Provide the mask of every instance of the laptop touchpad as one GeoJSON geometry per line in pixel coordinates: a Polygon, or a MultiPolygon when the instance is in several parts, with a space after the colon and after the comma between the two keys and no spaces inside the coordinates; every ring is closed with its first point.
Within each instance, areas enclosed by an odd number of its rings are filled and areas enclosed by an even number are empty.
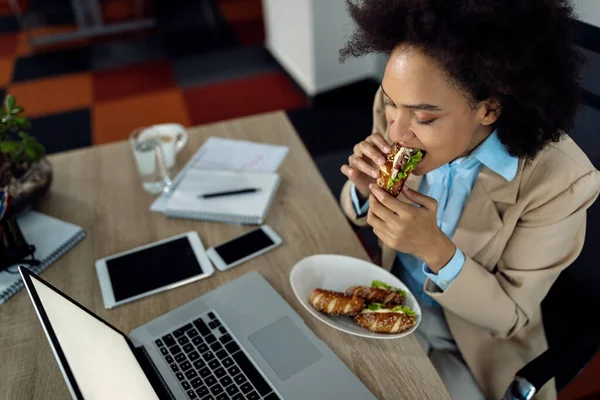
{"type": "Polygon", "coordinates": [[[306,336],[289,317],[283,317],[249,336],[249,339],[279,377],[283,381],[288,379],[317,361],[322,357],[322,353],[306,336]]]}

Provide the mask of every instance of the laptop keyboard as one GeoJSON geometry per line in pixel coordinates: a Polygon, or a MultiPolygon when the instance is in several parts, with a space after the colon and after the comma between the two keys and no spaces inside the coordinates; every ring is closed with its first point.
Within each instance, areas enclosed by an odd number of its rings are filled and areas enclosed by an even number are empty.
{"type": "Polygon", "coordinates": [[[184,325],[159,339],[155,340],[156,345],[189,398],[193,400],[223,400],[227,399],[236,400],[276,400],[280,398],[240,347],[236,339],[221,322],[215,311],[210,311],[190,323],[184,325]]]}

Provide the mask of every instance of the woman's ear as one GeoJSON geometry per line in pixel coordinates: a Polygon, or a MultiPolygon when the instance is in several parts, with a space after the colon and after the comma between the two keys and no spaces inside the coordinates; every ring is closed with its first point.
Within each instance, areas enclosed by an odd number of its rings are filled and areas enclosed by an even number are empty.
{"type": "Polygon", "coordinates": [[[499,101],[493,99],[489,99],[481,103],[482,110],[482,114],[483,114],[481,122],[482,125],[487,126],[494,124],[500,116],[502,111],[502,107],[499,101]]]}

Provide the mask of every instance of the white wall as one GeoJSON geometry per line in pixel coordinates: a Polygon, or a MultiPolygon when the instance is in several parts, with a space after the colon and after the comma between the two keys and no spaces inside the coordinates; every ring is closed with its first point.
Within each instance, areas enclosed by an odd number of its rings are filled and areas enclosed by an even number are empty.
{"type": "Polygon", "coordinates": [[[263,5],[266,35],[266,47],[277,60],[305,91],[310,96],[369,77],[380,76],[384,63],[381,56],[371,55],[356,59],[349,59],[343,64],[338,63],[339,51],[344,45],[351,32],[352,22],[346,8],[346,0],[263,0],[263,5]]]}
{"type": "Polygon", "coordinates": [[[374,57],[376,57],[376,61],[374,66],[375,68],[372,76],[376,79],[380,81],[383,79],[384,74],[388,59],[388,55],[382,54],[378,54],[374,57]]]}
{"type": "MultiPolygon", "coordinates": [[[[352,22],[347,12],[344,0],[263,0],[263,6],[266,34],[266,46],[276,59],[308,94],[312,95],[369,77],[382,78],[386,60],[386,56],[372,55],[357,59],[349,59],[343,64],[339,64],[338,59],[339,49],[343,47],[352,29],[352,22]]],[[[600,27],[600,0],[573,0],[580,19],[585,22],[600,27]]]]}
{"type": "Polygon", "coordinates": [[[315,61],[313,47],[313,41],[314,29],[312,29],[313,4],[312,0],[263,0],[263,8],[266,36],[266,47],[277,60],[303,89],[306,93],[313,93],[315,89],[315,61]]]}
{"type": "Polygon", "coordinates": [[[593,25],[600,27],[600,0],[573,0],[580,20],[593,25]]]}
{"type": "Polygon", "coordinates": [[[349,58],[343,64],[339,64],[339,50],[344,46],[352,31],[352,21],[346,7],[346,0],[316,0],[314,4],[314,38],[316,69],[316,86],[319,92],[331,89],[375,75],[379,67],[376,54],[358,58],[349,58]]]}

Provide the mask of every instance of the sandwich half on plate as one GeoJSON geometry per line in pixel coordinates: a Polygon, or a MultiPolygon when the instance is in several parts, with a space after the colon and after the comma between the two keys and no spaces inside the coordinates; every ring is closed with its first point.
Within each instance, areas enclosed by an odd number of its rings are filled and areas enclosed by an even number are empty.
{"type": "Polygon", "coordinates": [[[397,306],[389,308],[380,303],[372,303],[364,309],[357,315],[353,317],[354,322],[360,326],[376,333],[380,333],[393,334],[402,332],[411,328],[415,325],[417,321],[415,312],[409,306],[397,306]]]}

